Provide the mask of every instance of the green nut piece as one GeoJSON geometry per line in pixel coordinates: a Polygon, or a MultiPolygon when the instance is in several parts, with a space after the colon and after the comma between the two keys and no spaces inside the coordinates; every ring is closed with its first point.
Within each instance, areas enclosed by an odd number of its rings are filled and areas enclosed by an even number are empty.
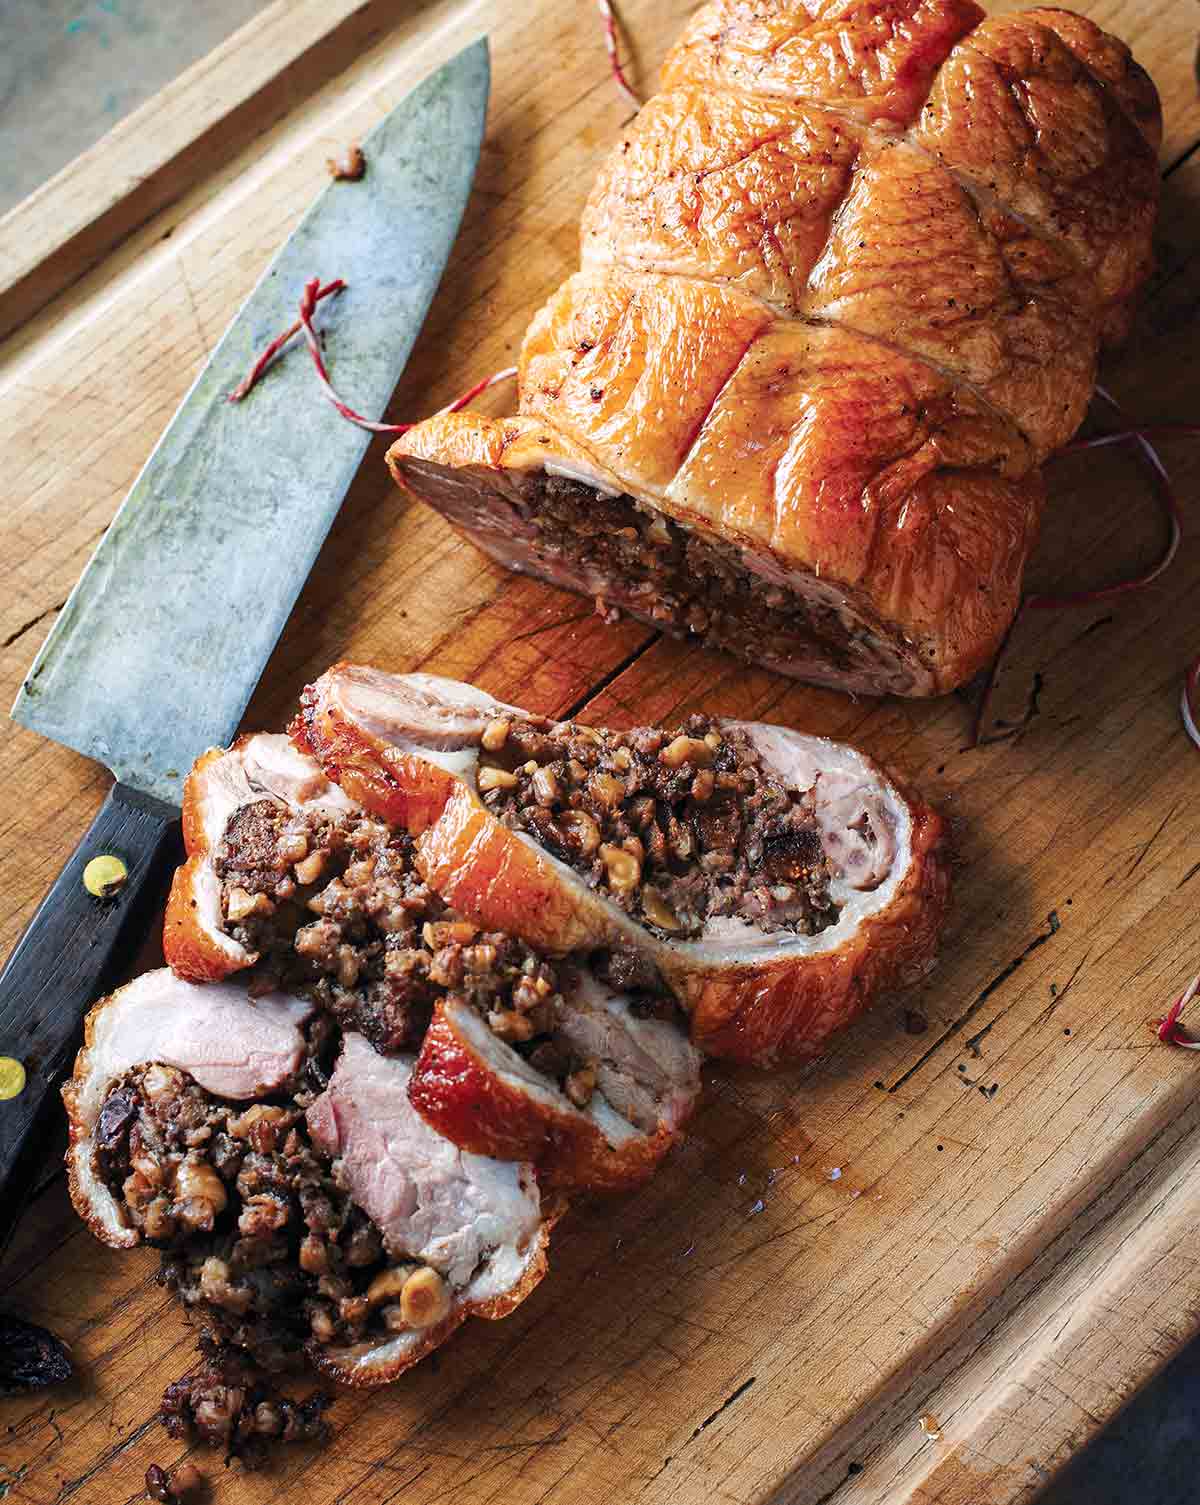
{"type": "Polygon", "coordinates": [[[126,865],[120,858],[112,855],[102,855],[94,858],[86,864],[83,874],[83,883],[88,892],[98,898],[110,898],[120,891],[127,880],[128,872],[126,865]]]}

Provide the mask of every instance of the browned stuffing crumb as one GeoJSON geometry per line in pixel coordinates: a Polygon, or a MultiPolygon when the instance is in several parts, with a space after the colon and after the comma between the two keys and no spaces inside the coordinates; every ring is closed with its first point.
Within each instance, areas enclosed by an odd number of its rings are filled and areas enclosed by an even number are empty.
{"type": "Polygon", "coordinates": [[[310,1441],[325,1444],[330,1436],[324,1413],[332,1403],[332,1397],[318,1391],[299,1403],[285,1396],[251,1364],[231,1350],[206,1338],[201,1340],[202,1363],[198,1372],[171,1383],[163,1394],[159,1416],[171,1438],[196,1440],[223,1450],[227,1462],[236,1456],[248,1469],[262,1466],[274,1445],[310,1441]]]}
{"type": "Polygon", "coordinates": [[[345,149],[339,157],[327,159],[327,166],[331,176],[336,180],[346,180],[357,181],[363,177],[366,169],[366,158],[360,146],[356,142],[345,149]]]}

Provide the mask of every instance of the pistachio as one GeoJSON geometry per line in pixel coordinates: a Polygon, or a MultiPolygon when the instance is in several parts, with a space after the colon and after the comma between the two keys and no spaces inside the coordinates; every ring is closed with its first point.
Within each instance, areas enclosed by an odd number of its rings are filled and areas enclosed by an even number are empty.
{"type": "Polygon", "coordinates": [[[697,768],[711,765],[714,750],[705,741],[685,735],[678,735],[659,752],[659,759],[669,767],[679,767],[686,763],[690,763],[697,768]]]}
{"type": "Polygon", "coordinates": [[[508,738],[511,727],[510,721],[506,718],[497,718],[488,723],[481,736],[481,747],[488,752],[496,752],[503,748],[508,738]]]}
{"type": "Polygon", "coordinates": [[[600,844],[600,831],[595,821],[584,811],[573,810],[565,812],[558,821],[569,842],[584,856],[591,856],[597,849],[600,844]]]}
{"type": "Polygon", "coordinates": [[[312,853],[296,864],[294,869],[297,882],[303,885],[312,884],[319,880],[324,870],[326,859],[326,855],[323,851],[319,850],[312,853]]]}
{"type": "Polygon", "coordinates": [[[518,779],[514,773],[498,767],[485,766],[480,768],[477,781],[479,791],[485,793],[498,789],[512,789],[517,787],[518,779]]]}
{"type": "Polygon", "coordinates": [[[641,875],[641,864],[637,857],[620,847],[605,843],[600,846],[599,855],[607,871],[609,884],[614,891],[625,892],[633,889],[639,882],[641,875]]]}
{"type": "Polygon", "coordinates": [[[642,896],[643,917],[651,924],[668,931],[678,931],[683,928],[678,918],[654,888],[647,887],[642,896]]]}
{"type": "Polygon", "coordinates": [[[421,1329],[433,1326],[449,1314],[451,1302],[450,1288],[438,1272],[429,1267],[422,1267],[410,1275],[403,1288],[400,1304],[403,1316],[410,1326],[421,1329]]]}

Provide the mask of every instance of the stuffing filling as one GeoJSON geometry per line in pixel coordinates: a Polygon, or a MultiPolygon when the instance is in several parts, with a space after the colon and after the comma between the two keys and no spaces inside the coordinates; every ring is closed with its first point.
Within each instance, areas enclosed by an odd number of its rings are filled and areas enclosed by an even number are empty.
{"type": "Polygon", "coordinates": [[[303,1113],[323,1086],[328,1020],[317,1020],[315,1045],[291,1094],[275,1101],[233,1104],[204,1092],[184,1071],[158,1064],[141,1065],[111,1085],[96,1130],[96,1166],[133,1227],[164,1253],[160,1280],[196,1311],[219,1344],[236,1346],[266,1371],[285,1370],[298,1364],[306,1346],[339,1347],[432,1326],[448,1315],[452,1291],[437,1269],[387,1252],[379,1230],[339,1186],[335,1167],[313,1148],[303,1113]]]}
{"type": "Polygon", "coordinates": [[[696,937],[710,918],[733,915],[763,930],[814,934],[837,922],[838,908],[830,893],[830,873],[809,795],[784,788],[765,771],[750,741],[741,731],[720,730],[709,720],[695,715],[674,732],[642,727],[628,732],[603,732],[569,723],[555,724],[513,717],[492,720],[482,734],[478,789],[487,807],[509,826],[527,832],[659,936],[696,937]]]}
{"type": "MultiPolygon", "coordinates": [[[[198,1371],[169,1384],[162,1398],[159,1416],[171,1438],[200,1442],[222,1449],[228,1459],[238,1457],[246,1467],[260,1467],[277,1444],[312,1441],[323,1444],[329,1439],[329,1427],[323,1416],[333,1398],[318,1391],[301,1402],[285,1396],[244,1357],[206,1335],[199,1340],[203,1362],[198,1371]]],[[[171,1500],[177,1495],[168,1488],[151,1498],[171,1500]]],[[[152,1476],[147,1472],[148,1493],[152,1476]]]]}
{"type": "Polygon", "coordinates": [[[451,912],[412,869],[412,839],[360,813],[334,821],[316,809],[295,813],[272,799],[241,807],[230,819],[216,858],[228,934],[263,957],[255,988],[279,987],[312,1001],[346,1028],[359,1031],[382,1052],[418,1049],[438,998],[451,993],[469,1002],[509,1044],[531,1047],[553,1031],[561,998],[556,968],[519,941],[502,933],[487,933],[451,912]]]}
{"type": "Polygon", "coordinates": [[[609,591],[630,610],[676,635],[690,634],[751,661],[826,667],[834,674],[903,689],[913,673],[897,661],[897,647],[878,626],[816,585],[806,591],[773,581],[745,567],[736,548],[685,529],[627,494],[612,497],[583,482],[542,472],[511,476],[502,514],[493,516],[478,506],[462,516],[462,500],[439,489],[429,498],[467,526],[523,539],[535,558],[551,571],[564,569],[609,591]]]}

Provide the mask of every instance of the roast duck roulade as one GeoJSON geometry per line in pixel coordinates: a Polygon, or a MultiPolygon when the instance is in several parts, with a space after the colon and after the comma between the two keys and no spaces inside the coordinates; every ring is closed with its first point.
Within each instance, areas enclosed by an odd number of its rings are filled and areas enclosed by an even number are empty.
{"type": "Polygon", "coordinates": [[[193,986],[165,970],[145,974],[91,1010],[73,1077],[63,1089],[70,1124],[69,1181],[73,1205],[99,1239],[116,1248],[147,1242],[162,1250],[164,1280],[220,1344],[243,1352],[267,1372],[292,1368],[305,1356],[330,1377],[358,1387],[387,1383],[442,1343],[468,1316],[505,1317],[545,1274],[547,1236],[563,1204],[543,1194],[532,1164],[469,1155],[432,1129],[410,1105],[406,1089],[415,1064],[411,1055],[382,1056],[353,1031],[338,1044],[313,1004],[275,993],[252,998],[236,981],[193,986]]]}
{"type": "Polygon", "coordinates": [[[1014,614],[1043,501],[1042,462],[1077,431],[1093,389],[1099,347],[1122,333],[1151,262],[1161,124],[1157,91],[1124,45],[1079,15],[1048,9],[988,18],[968,0],[716,0],[697,12],[662,68],[662,91],[642,108],[604,165],[582,216],[582,264],[532,320],[520,355],[518,416],[440,415],[414,427],[388,451],[394,478],[503,564],[583,593],[676,635],[686,634],[803,680],[858,692],[929,696],[962,684],[989,660],[1014,614]]]}
{"type": "MultiPolygon", "coordinates": [[[[457,681],[340,664],[304,692],[292,737],[346,796],[388,825],[412,833],[412,862],[426,885],[459,915],[488,931],[506,932],[550,956],[582,955],[617,990],[676,998],[689,1017],[692,1041],[706,1053],[761,1065],[813,1055],[882,989],[915,981],[930,968],[948,896],[944,824],[937,814],[856,749],[778,726],[696,717],[672,732],[649,728],[614,732],[533,716],[457,681]]],[[[442,1010],[424,1050],[440,1049],[448,1016],[442,1010]]]]}
{"type": "Polygon", "coordinates": [[[620,1191],[644,1181],[667,1153],[700,1095],[699,1058],[676,1007],[666,1003],[655,1017],[575,962],[551,962],[511,935],[460,916],[423,882],[413,865],[413,838],[356,803],[283,735],[258,734],[202,756],[186,782],[183,811],[187,860],[175,876],[164,925],[164,956],[178,975],[195,982],[217,980],[254,967],[257,987],[276,986],[301,995],[380,1054],[416,1057],[404,1090],[428,1123],[469,1152],[535,1163],[543,1184],[563,1190],[620,1191]]]}

